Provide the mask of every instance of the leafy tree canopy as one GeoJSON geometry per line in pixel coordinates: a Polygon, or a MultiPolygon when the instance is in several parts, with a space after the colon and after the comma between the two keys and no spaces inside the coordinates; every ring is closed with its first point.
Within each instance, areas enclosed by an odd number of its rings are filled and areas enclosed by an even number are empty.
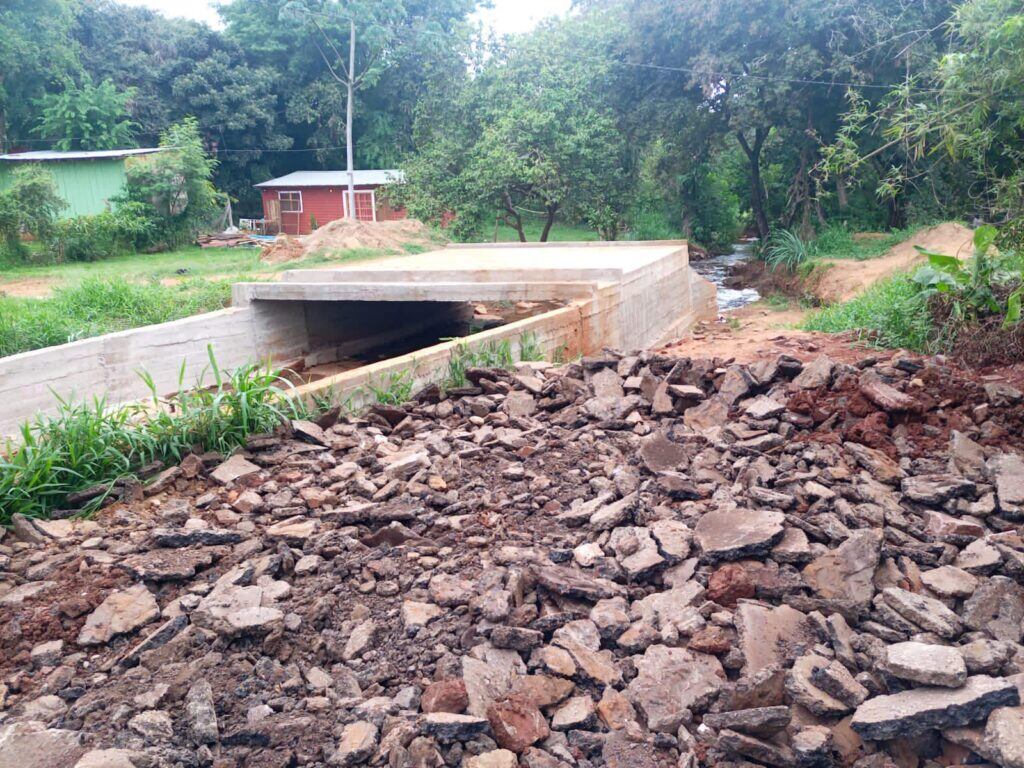
{"type": "Polygon", "coordinates": [[[79,85],[66,78],[60,91],[44,95],[38,102],[41,114],[34,132],[43,138],[52,140],[54,148],[64,151],[73,149],[88,150],[102,150],[132,147],[134,131],[138,126],[128,117],[128,106],[136,91],[133,87],[120,92],[109,78],[95,85],[90,75],[84,74],[79,85]]]}

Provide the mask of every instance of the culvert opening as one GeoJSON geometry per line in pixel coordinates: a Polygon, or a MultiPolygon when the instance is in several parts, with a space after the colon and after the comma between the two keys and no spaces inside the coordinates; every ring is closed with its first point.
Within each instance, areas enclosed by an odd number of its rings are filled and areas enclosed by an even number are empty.
{"type": "Polygon", "coordinates": [[[481,301],[459,302],[433,301],[314,301],[272,302],[278,311],[286,304],[292,320],[304,326],[307,341],[304,355],[286,365],[301,383],[308,383],[349,371],[374,363],[412,353],[452,338],[460,338],[531,317],[566,306],[564,301],[546,300],[542,301],[481,301]]]}

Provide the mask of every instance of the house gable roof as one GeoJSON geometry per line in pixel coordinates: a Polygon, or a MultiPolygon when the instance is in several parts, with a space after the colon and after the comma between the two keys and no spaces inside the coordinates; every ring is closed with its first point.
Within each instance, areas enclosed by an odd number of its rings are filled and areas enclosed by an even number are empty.
{"type": "Polygon", "coordinates": [[[124,149],[93,151],[54,151],[48,150],[24,152],[0,155],[0,160],[16,162],[46,162],[105,159],[115,159],[164,151],[163,148],[135,148],[131,149],[124,149]]]}
{"type": "MultiPolygon", "coordinates": [[[[344,171],[298,171],[254,185],[258,188],[336,187],[345,187],[348,183],[348,173],[344,171]]],[[[404,181],[404,173],[399,170],[355,170],[353,174],[353,185],[380,185],[404,181]]]]}

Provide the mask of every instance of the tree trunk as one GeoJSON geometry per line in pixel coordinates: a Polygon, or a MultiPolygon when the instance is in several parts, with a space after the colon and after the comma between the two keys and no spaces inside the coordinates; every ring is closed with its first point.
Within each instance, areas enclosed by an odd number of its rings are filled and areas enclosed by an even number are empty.
{"type": "Polygon", "coordinates": [[[750,169],[750,202],[755,221],[756,230],[760,239],[765,241],[769,236],[770,230],[766,208],[766,195],[760,169],[760,157],[764,142],[767,136],[767,131],[758,126],[755,130],[755,136],[753,144],[749,144],[741,130],[736,132],[739,144],[747,156],[750,169]]]}
{"type": "Polygon", "coordinates": [[[791,183],[788,196],[786,209],[783,220],[788,227],[793,227],[796,223],[800,237],[806,240],[814,237],[814,226],[812,222],[812,213],[816,216],[819,223],[824,223],[824,217],[817,200],[816,189],[816,183],[810,171],[810,147],[805,145],[800,151],[800,163],[796,174],[791,183]]]}
{"type": "Polygon", "coordinates": [[[847,209],[849,204],[848,194],[845,177],[841,174],[836,176],[836,185],[837,201],[839,210],[843,211],[847,209]]]}
{"type": "Polygon", "coordinates": [[[507,192],[503,192],[503,200],[507,214],[505,218],[506,222],[516,230],[521,243],[527,242],[524,230],[523,229],[521,216],[515,208],[510,196],[507,192]]]}
{"type": "Polygon", "coordinates": [[[553,225],[558,208],[558,204],[546,206],[547,216],[540,238],[539,242],[546,242],[548,238],[551,229],[553,225]]]}
{"type": "Polygon", "coordinates": [[[354,190],[354,176],[353,125],[354,82],[355,64],[356,33],[354,20],[350,19],[350,36],[349,59],[347,78],[346,131],[346,156],[348,180],[348,218],[355,220],[356,216],[354,190]]]}

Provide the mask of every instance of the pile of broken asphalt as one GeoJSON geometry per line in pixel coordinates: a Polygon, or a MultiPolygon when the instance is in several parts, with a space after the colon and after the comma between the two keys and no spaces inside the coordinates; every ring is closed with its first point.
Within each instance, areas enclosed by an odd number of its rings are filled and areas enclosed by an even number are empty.
{"type": "Polygon", "coordinates": [[[0,766],[43,767],[386,765],[392,768],[614,766],[932,766],[974,763],[1024,767],[1024,537],[1024,461],[1021,457],[1022,394],[1007,384],[973,382],[939,360],[896,356],[845,364],[823,357],[806,364],[785,356],[745,367],[718,360],[609,355],[560,367],[526,362],[515,372],[471,370],[472,385],[443,399],[432,388],[404,408],[379,407],[361,418],[294,423],[282,434],[256,437],[236,456],[193,455],[162,474],[141,499],[107,508],[93,520],[17,521],[0,546],[0,766]]]}

